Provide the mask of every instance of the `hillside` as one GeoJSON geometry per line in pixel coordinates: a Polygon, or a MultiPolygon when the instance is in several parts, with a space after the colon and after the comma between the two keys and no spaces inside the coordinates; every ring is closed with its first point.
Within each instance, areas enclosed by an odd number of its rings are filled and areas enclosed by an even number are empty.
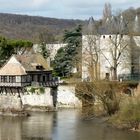
{"type": "Polygon", "coordinates": [[[46,31],[45,30],[50,32],[58,39],[56,40],[61,39],[62,36],[64,32],[64,30],[69,29],[75,28],[77,25],[82,24],[82,26],[85,22],[86,21],[78,20],[74,20],[60,19],[43,17],[33,16],[22,15],[10,14],[0,13],[0,35],[8,38],[17,39],[26,39],[35,42],[37,42],[39,34],[42,32],[46,31]]]}

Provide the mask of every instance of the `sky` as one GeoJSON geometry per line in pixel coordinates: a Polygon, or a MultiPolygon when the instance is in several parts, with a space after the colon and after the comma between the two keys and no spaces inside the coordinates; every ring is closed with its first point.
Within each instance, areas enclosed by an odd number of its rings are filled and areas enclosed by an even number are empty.
{"type": "Polygon", "coordinates": [[[56,18],[71,19],[87,19],[92,16],[93,16],[94,19],[100,19],[102,18],[102,14],[103,8],[105,3],[108,2],[112,5],[112,10],[114,13],[119,10],[123,10],[127,9],[131,7],[137,8],[140,7],[140,0],[0,0],[0,12],[3,13],[11,13],[27,15],[40,16],[56,18]]]}

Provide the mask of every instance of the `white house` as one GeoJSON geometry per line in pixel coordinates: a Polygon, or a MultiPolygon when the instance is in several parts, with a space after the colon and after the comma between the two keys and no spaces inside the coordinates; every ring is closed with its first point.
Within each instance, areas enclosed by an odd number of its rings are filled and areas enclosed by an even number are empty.
{"type": "Polygon", "coordinates": [[[138,75],[140,74],[140,36],[139,36],[117,35],[117,38],[116,35],[99,35],[100,36],[92,35],[83,35],[82,40],[82,79],[85,80],[90,80],[92,75],[93,75],[95,74],[95,64],[97,60],[97,73],[96,73],[100,79],[104,79],[107,75],[111,78],[110,79],[112,78],[112,73],[113,61],[115,54],[118,59],[117,73],[119,75],[127,74],[138,75]],[[91,68],[92,70],[92,74],[91,73],[91,68]],[[114,50],[117,49],[116,51],[114,50]]]}

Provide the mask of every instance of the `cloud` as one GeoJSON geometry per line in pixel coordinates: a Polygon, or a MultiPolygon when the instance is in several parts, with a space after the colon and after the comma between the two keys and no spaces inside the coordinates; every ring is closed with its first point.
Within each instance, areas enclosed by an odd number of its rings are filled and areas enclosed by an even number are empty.
{"type": "Polygon", "coordinates": [[[0,12],[23,14],[37,15],[50,17],[63,18],[79,18],[86,19],[91,16],[101,18],[104,5],[105,2],[107,2],[111,3],[113,12],[114,11],[117,11],[117,9],[122,9],[122,10],[126,9],[130,7],[136,7],[140,6],[140,1],[138,0],[95,0],[0,0],[0,12]]]}
{"type": "Polygon", "coordinates": [[[34,6],[37,7],[41,7],[48,3],[50,1],[48,0],[29,0],[31,1],[30,4],[30,5],[34,7],[34,6]]]}
{"type": "Polygon", "coordinates": [[[40,8],[41,9],[44,5],[48,5],[46,4],[51,0],[0,0],[0,9],[7,9],[5,8],[14,9],[22,10],[25,9],[31,9],[29,8],[34,9],[38,8],[36,9],[40,8]]]}

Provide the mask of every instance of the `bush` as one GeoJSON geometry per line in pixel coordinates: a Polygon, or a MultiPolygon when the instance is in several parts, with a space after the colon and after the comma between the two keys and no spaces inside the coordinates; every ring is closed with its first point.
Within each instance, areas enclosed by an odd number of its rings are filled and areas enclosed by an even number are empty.
{"type": "Polygon", "coordinates": [[[139,129],[140,119],[140,99],[137,97],[129,97],[128,99],[124,99],[124,101],[122,103],[120,110],[114,118],[113,116],[113,122],[118,122],[122,125],[126,125],[124,126],[131,129],[133,128],[136,129],[134,130],[139,129]]]}
{"type": "Polygon", "coordinates": [[[96,83],[95,82],[96,94],[96,95],[103,105],[104,109],[108,115],[110,115],[114,114],[119,110],[120,106],[121,97],[120,90],[120,83],[111,81],[112,82],[108,81],[101,81],[96,83]]]}
{"type": "Polygon", "coordinates": [[[83,82],[76,85],[76,95],[78,98],[82,100],[86,100],[88,102],[93,102],[93,103],[99,101],[103,104],[104,109],[107,113],[107,114],[111,115],[118,111],[119,110],[119,106],[121,97],[119,93],[120,91],[120,83],[116,82],[102,81],[95,81],[93,82],[83,82]],[[95,100],[96,97],[96,101],[95,100]]]}
{"type": "Polygon", "coordinates": [[[43,94],[45,93],[45,88],[44,87],[40,87],[39,90],[40,93],[43,94]]]}
{"type": "Polygon", "coordinates": [[[44,94],[45,92],[45,88],[43,87],[30,87],[26,90],[29,92],[33,94],[44,94]]]}
{"type": "Polygon", "coordinates": [[[84,117],[88,117],[93,115],[94,113],[94,107],[93,109],[94,105],[94,100],[95,102],[94,94],[94,90],[93,85],[94,87],[93,83],[89,82],[80,82],[82,83],[77,83],[75,90],[75,93],[78,98],[82,101],[82,114],[84,117]]]}

